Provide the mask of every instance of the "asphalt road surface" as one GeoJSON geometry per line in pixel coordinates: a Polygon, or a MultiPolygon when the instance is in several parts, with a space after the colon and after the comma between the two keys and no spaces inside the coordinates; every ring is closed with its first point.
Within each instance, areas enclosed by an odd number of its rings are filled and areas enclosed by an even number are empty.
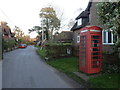
{"type": "Polygon", "coordinates": [[[64,74],[60,72],[48,65],[46,63],[43,59],[38,56],[36,52],[36,48],[33,46],[28,46],[27,48],[23,49],[17,49],[15,50],[4,54],[4,59],[2,65],[2,88],[83,88],[83,86],[77,83],[71,79],[69,78],[64,74]]]}

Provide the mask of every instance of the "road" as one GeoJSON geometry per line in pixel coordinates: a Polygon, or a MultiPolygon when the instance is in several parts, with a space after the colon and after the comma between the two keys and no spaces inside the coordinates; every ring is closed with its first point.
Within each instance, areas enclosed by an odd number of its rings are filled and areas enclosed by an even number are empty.
{"type": "Polygon", "coordinates": [[[5,88],[83,88],[83,86],[77,83],[71,79],[69,78],[64,74],[58,71],[50,66],[41,58],[37,55],[36,50],[36,49],[38,49],[33,46],[29,46],[25,49],[17,49],[15,50],[4,54],[4,59],[2,65],[2,87],[5,88]]]}

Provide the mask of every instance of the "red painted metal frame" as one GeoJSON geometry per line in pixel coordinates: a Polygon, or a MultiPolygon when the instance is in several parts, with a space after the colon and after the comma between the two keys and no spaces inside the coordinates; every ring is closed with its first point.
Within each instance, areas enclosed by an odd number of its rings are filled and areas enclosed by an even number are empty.
{"type": "Polygon", "coordinates": [[[79,65],[80,70],[88,74],[91,74],[100,72],[102,64],[102,28],[101,28],[97,26],[87,26],[81,29],[80,30],[80,46],[79,50],[80,49],[79,59],[79,63],[80,67],[79,65]],[[82,43],[83,45],[82,41],[83,43],[82,39],[82,36],[86,36],[86,42],[85,40],[86,44],[86,49],[85,51],[86,57],[83,58],[83,53],[82,48],[83,50],[82,43]],[[92,47],[93,44],[92,40],[97,40],[100,42],[98,43],[93,43],[99,45],[100,45],[99,47],[92,47]],[[98,55],[96,55],[96,57],[99,59],[93,59],[93,55],[95,58],[95,54],[94,56],[92,53],[96,53],[95,52],[100,54],[98,55]],[[82,66],[83,62],[81,61],[85,58],[86,58],[85,61],[85,66],[82,66]],[[93,36],[97,36],[100,38],[96,39],[92,39],[93,36]],[[100,51],[93,51],[93,48],[95,49],[95,48],[100,51]],[[95,66],[97,67],[92,67],[94,66],[97,65],[95,66]],[[82,31],[84,32],[81,32],[82,31]],[[95,63],[96,61],[96,64],[95,63]]]}

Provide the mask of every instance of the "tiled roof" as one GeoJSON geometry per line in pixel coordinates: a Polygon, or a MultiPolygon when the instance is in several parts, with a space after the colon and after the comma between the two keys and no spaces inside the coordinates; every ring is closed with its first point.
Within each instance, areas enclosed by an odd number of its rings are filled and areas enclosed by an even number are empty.
{"type": "Polygon", "coordinates": [[[75,19],[77,20],[81,18],[85,18],[89,16],[90,12],[88,11],[84,11],[75,19]]]}
{"type": "Polygon", "coordinates": [[[87,25],[86,24],[86,23],[81,24],[83,25],[77,26],[77,23],[75,27],[73,25],[73,28],[71,28],[71,31],[74,31],[82,28],[87,25]]]}
{"type": "MultiPolygon", "coordinates": [[[[90,2],[88,4],[87,8],[85,9],[86,10],[81,13],[80,14],[76,19],[77,20],[81,18],[85,18],[89,17],[90,12],[90,8],[92,4],[92,2],[91,1],[93,0],[90,0],[90,2]]],[[[83,22],[82,25],[78,26],[77,25],[77,21],[71,29],[71,31],[74,31],[79,29],[87,25],[89,23],[83,22]]]]}
{"type": "Polygon", "coordinates": [[[76,22],[71,29],[71,31],[75,30],[75,29],[77,26],[77,22],[76,22]]]}

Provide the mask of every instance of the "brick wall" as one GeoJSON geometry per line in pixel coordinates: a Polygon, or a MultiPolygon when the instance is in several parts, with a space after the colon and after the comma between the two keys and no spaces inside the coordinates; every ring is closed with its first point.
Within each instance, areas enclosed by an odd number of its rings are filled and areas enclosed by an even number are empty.
{"type": "Polygon", "coordinates": [[[115,48],[115,46],[113,45],[103,45],[102,47],[102,51],[108,54],[113,53],[115,48]]]}
{"type": "Polygon", "coordinates": [[[79,57],[79,45],[74,45],[73,48],[73,56],[79,57]]]}
{"type": "Polygon", "coordinates": [[[75,45],[79,45],[79,43],[77,43],[77,36],[80,35],[80,30],[76,30],[75,32],[74,30],[73,39],[73,44],[75,45]]]}

